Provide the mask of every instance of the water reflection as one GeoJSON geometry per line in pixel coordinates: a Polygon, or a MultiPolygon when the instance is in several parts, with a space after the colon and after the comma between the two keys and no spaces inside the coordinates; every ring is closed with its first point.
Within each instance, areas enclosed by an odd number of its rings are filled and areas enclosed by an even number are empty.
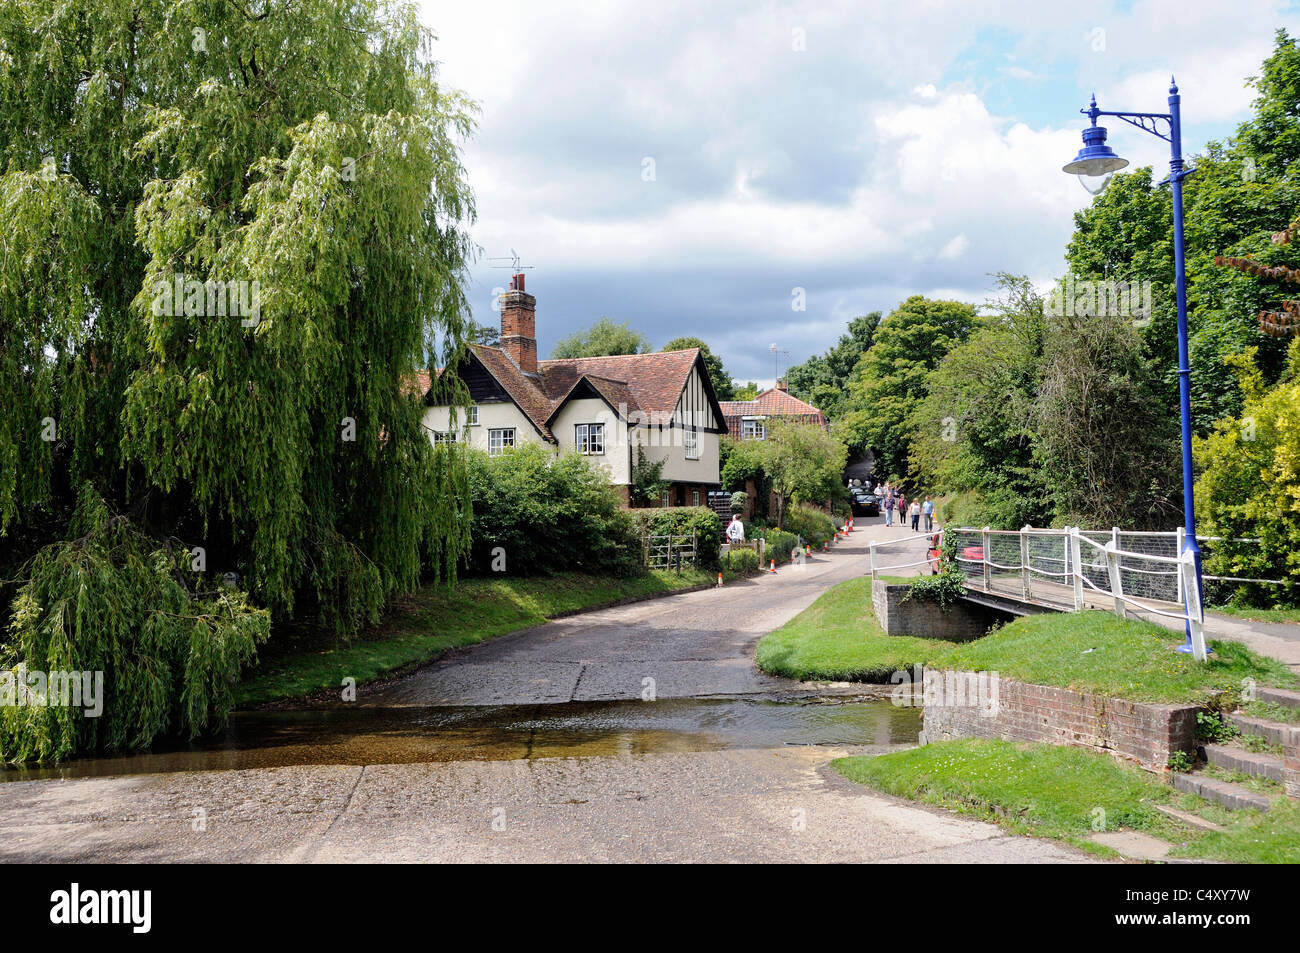
{"type": "Polygon", "coordinates": [[[0,781],[148,774],[181,771],[263,768],[290,765],[361,765],[584,756],[611,756],[808,744],[895,745],[916,743],[921,724],[920,709],[896,707],[885,701],[842,703],[801,703],[736,700],[665,699],[653,702],[621,701],[533,705],[329,710],[234,713],[223,737],[204,745],[159,749],[143,754],[75,760],[56,767],[0,769],[0,781]]]}

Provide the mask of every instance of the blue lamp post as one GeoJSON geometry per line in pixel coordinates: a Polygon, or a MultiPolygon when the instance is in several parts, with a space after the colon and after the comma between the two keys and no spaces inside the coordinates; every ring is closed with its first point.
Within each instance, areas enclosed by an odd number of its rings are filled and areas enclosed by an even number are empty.
{"type": "MultiPolygon", "coordinates": [[[[1106,129],[1097,125],[1098,116],[1113,116],[1167,141],[1171,146],[1170,175],[1166,180],[1171,186],[1172,196],[1177,305],[1179,378],[1185,537],[1184,552],[1190,553],[1194,562],[1198,612],[1201,592],[1201,555],[1196,536],[1191,445],[1190,380],[1182,191],[1182,181],[1191,171],[1184,169],[1181,144],[1180,97],[1177,86],[1171,78],[1167,113],[1110,112],[1099,110],[1094,95],[1089,107],[1079,111],[1090,117],[1091,125],[1083,130],[1083,147],[1072,162],[1062,168],[1067,173],[1084,176],[1105,176],[1127,166],[1129,161],[1118,156],[1106,144],[1106,129]]],[[[1187,641],[1178,651],[1193,652],[1190,621],[1187,626],[1187,641]]],[[[1192,594],[1184,588],[1189,617],[1192,611],[1192,594]]]]}

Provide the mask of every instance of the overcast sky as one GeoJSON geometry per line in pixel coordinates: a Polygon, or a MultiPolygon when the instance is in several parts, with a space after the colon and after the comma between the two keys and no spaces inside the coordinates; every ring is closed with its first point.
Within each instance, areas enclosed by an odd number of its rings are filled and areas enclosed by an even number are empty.
{"type": "MultiPolygon", "coordinates": [[[[832,346],[854,314],[889,309],[913,292],[983,303],[990,295],[990,271],[1023,272],[1045,287],[1060,273],[1074,213],[1091,199],[1078,181],[1059,170],[1079,149],[1080,109],[1094,90],[1102,109],[1164,111],[1171,72],[1183,94],[1185,150],[1192,155],[1246,118],[1253,95],[1243,82],[1269,53],[1277,26],[1300,34],[1300,17],[1292,4],[1268,0],[1115,2],[885,2],[735,3],[718,0],[583,3],[560,0],[423,2],[423,22],[436,33],[442,81],[479,101],[482,116],[464,154],[479,213],[471,232],[483,255],[473,271],[472,303],[477,321],[496,323],[492,292],[508,279],[486,259],[519,251],[536,301],[539,351],[547,356],[557,339],[606,315],[647,333],[656,347],[683,333],[706,339],[738,380],[772,381],[771,343],[783,348],[782,368],[832,346]],[[792,310],[795,289],[805,289],[806,311],[792,310]]],[[[1167,171],[1167,145],[1112,118],[1110,144],[1129,159],[1167,171]]]]}

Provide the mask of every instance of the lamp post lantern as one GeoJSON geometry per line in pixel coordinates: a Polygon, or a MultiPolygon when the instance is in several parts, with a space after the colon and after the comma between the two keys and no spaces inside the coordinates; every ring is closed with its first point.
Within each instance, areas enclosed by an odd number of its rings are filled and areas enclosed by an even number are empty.
{"type": "MultiPolygon", "coordinates": [[[[1190,617],[1194,613],[1201,614],[1201,553],[1197,542],[1194,509],[1194,489],[1191,444],[1190,379],[1182,190],[1182,181],[1191,171],[1184,168],[1181,140],[1180,94],[1172,78],[1168,99],[1169,113],[1109,112],[1098,109],[1094,94],[1089,107],[1079,111],[1090,117],[1091,125],[1083,130],[1083,147],[1074,160],[1062,168],[1067,173],[1084,176],[1105,176],[1130,164],[1106,145],[1106,129],[1097,125],[1098,116],[1116,117],[1168,142],[1171,150],[1169,182],[1172,196],[1177,312],[1180,416],[1181,428],[1184,525],[1184,553],[1190,554],[1195,568],[1195,595],[1184,586],[1185,607],[1190,617]]],[[[1187,624],[1187,642],[1177,650],[1194,653],[1190,620],[1187,624]]]]}

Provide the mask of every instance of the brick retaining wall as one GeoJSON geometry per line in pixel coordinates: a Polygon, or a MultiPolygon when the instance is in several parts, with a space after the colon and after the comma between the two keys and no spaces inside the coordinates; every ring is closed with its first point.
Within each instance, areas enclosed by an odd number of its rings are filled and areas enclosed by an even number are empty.
{"type": "Polygon", "coordinates": [[[1010,620],[1010,614],[962,601],[944,610],[936,603],[917,599],[903,600],[911,587],[905,584],[891,584],[877,579],[872,582],[872,603],[875,616],[886,633],[891,636],[903,635],[960,642],[970,641],[984,636],[993,625],[1010,620]]]}
{"type": "MultiPolygon", "coordinates": [[[[925,705],[923,725],[927,742],[957,738],[976,737],[1035,742],[1064,743],[1117,753],[1152,768],[1164,768],[1174,751],[1194,752],[1197,706],[1143,703],[1001,678],[997,682],[996,711],[941,704],[925,705]]],[[[923,675],[927,699],[933,691],[942,697],[942,680],[954,674],[928,668],[923,675]]],[[[1296,779],[1300,761],[1292,761],[1289,776],[1296,779]]],[[[1296,748],[1291,748],[1290,757],[1297,758],[1296,748]]],[[[973,673],[955,673],[968,679],[973,673]]]]}

